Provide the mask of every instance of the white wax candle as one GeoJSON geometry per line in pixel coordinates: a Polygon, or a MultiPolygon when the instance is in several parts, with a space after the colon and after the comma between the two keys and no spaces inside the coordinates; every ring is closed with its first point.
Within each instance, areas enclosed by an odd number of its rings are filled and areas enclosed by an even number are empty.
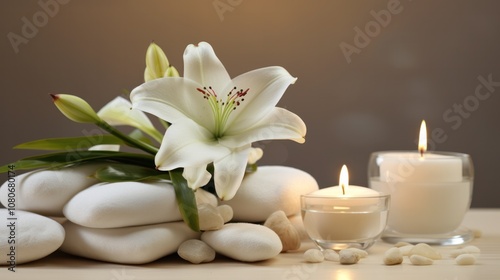
{"type": "Polygon", "coordinates": [[[380,152],[376,160],[380,171],[380,177],[370,178],[370,187],[374,189],[391,195],[391,206],[388,224],[390,228],[403,233],[416,234],[437,234],[450,232],[458,228],[470,204],[472,182],[464,180],[462,174],[462,159],[456,156],[439,154],[424,153],[423,158],[418,152],[380,152]]]}
{"type": "Polygon", "coordinates": [[[345,186],[345,195],[341,186],[334,186],[318,190],[308,195],[308,197],[315,197],[318,206],[311,209],[302,209],[302,214],[305,228],[311,238],[315,241],[320,243],[351,242],[365,242],[379,236],[385,227],[387,219],[387,208],[384,204],[385,200],[380,197],[380,193],[372,189],[358,186],[345,186]]]}
{"type": "Polygon", "coordinates": [[[358,186],[353,185],[345,186],[345,194],[343,194],[342,186],[336,186],[320,189],[310,194],[311,195],[316,196],[339,197],[364,197],[379,196],[380,194],[379,192],[369,188],[358,186]]]}
{"type": "Polygon", "coordinates": [[[380,177],[381,181],[414,182],[412,183],[423,182],[458,182],[462,181],[462,163],[461,159],[450,155],[432,154],[426,153],[422,156],[416,152],[388,152],[382,154],[377,160],[380,167],[380,177]]]}

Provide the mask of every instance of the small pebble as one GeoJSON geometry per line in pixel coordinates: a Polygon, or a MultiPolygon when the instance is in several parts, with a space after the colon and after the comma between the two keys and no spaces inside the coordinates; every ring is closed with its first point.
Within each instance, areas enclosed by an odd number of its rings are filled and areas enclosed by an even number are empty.
{"type": "Polygon", "coordinates": [[[456,264],[461,265],[471,265],[475,264],[476,259],[474,255],[470,254],[461,254],[463,255],[459,255],[456,259],[455,258],[456,264]]]}
{"type": "Polygon", "coordinates": [[[210,262],[214,260],[216,255],[215,251],[203,241],[196,239],[192,239],[184,242],[180,245],[177,252],[180,257],[185,260],[195,264],[210,262]]]}
{"type": "Polygon", "coordinates": [[[360,258],[359,253],[358,255],[355,251],[347,249],[346,249],[339,251],[339,260],[341,264],[354,264],[358,262],[360,258]]]}
{"type": "Polygon", "coordinates": [[[318,249],[310,249],[304,252],[304,258],[307,262],[312,263],[319,263],[323,261],[324,259],[323,253],[318,249]]]}
{"type": "Polygon", "coordinates": [[[441,254],[438,252],[433,248],[427,244],[425,243],[420,243],[416,245],[410,250],[410,255],[418,255],[426,257],[434,260],[438,260],[442,258],[441,254]]]}
{"type": "Polygon", "coordinates": [[[282,251],[285,252],[291,250],[295,250],[299,249],[301,245],[301,241],[300,236],[297,230],[291,223],[284,211],[278,210],[280,211],[273,212],[265,221],[264,225],[274,231],[279,237],[282,243],[282,251]]]}
{"type": "Polygon", "coordinates": [[[409,256],[412,249],[413,249],[414,245],[410,245],[412,244],[400,247],[399,248],[403,256],[409,256]]]}
{"type": "Polygon", "coordinates": [[[206,231],[201,234],[201,240],[205,242],[219,254],[223,255],[230,258],[244,262],[256,262],[270,259],[279,255],[282,249],[282,245],[280,239],[276,233],[267,227],[258,224],[244,223],[227,223],[220,230],[210,231],[206,231]]]}
{"type": "Polygon", "coordinates": [[[466,247],[453,250],[450,252],[450,256],[454,258],[460,255],[465,254],[480,254],[480,250],[478,247],[474,246],[470,245],[472,246],[466,246],[466,247]]]}
{"type": "Polygon", "coordinates": [[[230,221],[233,217],[233,210],[231,206],[227,205],[219,205],[221,206],[217,206],[216,208],[220,215],[223,219],[223,222],[226,223],[230,221]]]}
{"type": "Polygon", "coordinates": [[[323,253],[325,260],[331,261],[338,262],[340,261],[340,257],[338,253],[335,250],[331,249],[327,249],[323,251],[323,253]]]}
{"type": "Polygon", "coordinates": [[[399,247],[397,248],[409,245],[411,245],[410,243],[406,242],[396,242],[398,243],[394,244],[394,247],[399,247]]]}
{"type": "Polygon", "coordinates": [[[368,256],[368,252],[364,250],[356,248],[349,248],[344,250],[350,250],[352,251],[359,256],[360,260],[362,258],[364,258],[368,256]]]}
{"type": "Polygon", "coordinates": [[[467,246],[463,248],[467,253],[474,254],[478,254],[482,251],[477,247],[472,245],[468,245],[470,246],[467,246]]]}
{"type": "Polygon", "coordinates": [[[433,263],[433,259],[428,258],[424,256],[418,255],[411,255],[409,258],[411,263],[414,265],[432,265],[433,263]]]}
{"type": "Polygon", "coordinates": [[[482,231],[478,229],[474,229],[473,232],[475,238],[479,238],[482,237],[482,231]]]}
{"type": "Polygon", "coordinates": [[[199,220],[199,224],[200,230],[204,231],[211,230],[217,230],[222,228],[224,224],[224,221],[217,208],[212,205],[207,203],[203,203],[203,204],[198,205],[199,220]]]}
{"type": "Polygon", "coordinates": [[[400,249],[396,247],[392,247],[394,248],[391,248],[384,253],[384,258],[383,260],[385,265],[392,265],[401,264],[403,261],[403,256],[400,249]]]}

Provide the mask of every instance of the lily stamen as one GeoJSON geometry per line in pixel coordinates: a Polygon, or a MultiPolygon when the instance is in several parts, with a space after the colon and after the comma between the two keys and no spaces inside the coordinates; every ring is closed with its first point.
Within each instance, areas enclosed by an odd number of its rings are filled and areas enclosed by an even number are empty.
{"type": "Polygon", "coordinates": [[[212,109],[213,114],[215,119],[215,138],[219,138],[222,137],[225,130],[226,124],[232,111],[236,110],[237,107],[240,106],[249,90],[249,88],[245,90],[241,89],[237,91],[237,87],[233,87],[227,95],[225,100],[221,99],[217,99],[218,96],[215,90],[210,86],[209,87],[197,88],[195,89],[203,94],[203,98],[207,99],[212,109]]]}

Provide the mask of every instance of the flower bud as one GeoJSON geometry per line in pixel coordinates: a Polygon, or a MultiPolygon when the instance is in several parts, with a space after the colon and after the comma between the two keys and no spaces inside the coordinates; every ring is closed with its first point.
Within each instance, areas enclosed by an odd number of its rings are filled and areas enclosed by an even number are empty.
{"type": "Polygon", "coordinates": [[[165,54],[161,48],[157,45],[155,43],[151,43],[147,50],[146,55],[146,67],[144,77],[145,82],[159,78],[163,78],[169,66],[169,62],[165,54]]]}
{"type": "Polygon", "coordinates": [[[177,70],[174,66],[169,66],[166,71],[164,77],[178,77],[180,76],[178,71],[177,70]]]}
{"type": "Polygon", "coordinates": [[[96,113],[88,103],[84,100],[79,97],[73,95],[65,94],[50,94],[57,108],[68,118],[76,122],[83,123],[96,123],[101,122],[101,120],[96,113]]]}

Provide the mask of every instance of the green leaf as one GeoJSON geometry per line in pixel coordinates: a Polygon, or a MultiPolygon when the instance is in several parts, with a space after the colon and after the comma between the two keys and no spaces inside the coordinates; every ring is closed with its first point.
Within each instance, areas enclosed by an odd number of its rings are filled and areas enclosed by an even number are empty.
{"type": "Polygon", "coordinates": [[[59,168],[67,165],[81,163],[91,161],[109,161],[125,163],[138,165],[146,167],[154,167],[154,156],[146,154],[142,154],[108,151],[72,151],[68,152],[64,152],[47,154],[25,158],[13,163],[8,164],[0,167],[0,174],[8,171],[10,165],[14,165],[16,170],[22,170],[40,168],[59,168]]]}
{"type": "Polygon", "coordinates": [[[92,135],[79,137],[59,138],[54,138],[42,139],[28,142],[20,144],[14,147],[16,149],[25,149],[48,150],[78,150],[87,149],[91,147],[96,145],[107,144],[125,144],[122,140],[112,135],[92,135]]]}
{"type": "Polygon", "coordinates": [[[108,182],[137,181],[142,181],[152,179],[169,179],[169,173],[164,171],[159,171],[152,167],[149,168],[135,165],[117,163],[113,163],[104,168],[97,170],[93,176],[101,181],[108,182]]]}
{"type": "Polygon", "coordinates": [[[199,226],[199,222],[198,211],[194,191],[188,187],[187,181],[185,179],[182,175],[182,169],[176,169],[169,172],[171,180],[173,184],[179,209],[184,221],[192,230],[196,231],[200,231],[199,226]]]}

